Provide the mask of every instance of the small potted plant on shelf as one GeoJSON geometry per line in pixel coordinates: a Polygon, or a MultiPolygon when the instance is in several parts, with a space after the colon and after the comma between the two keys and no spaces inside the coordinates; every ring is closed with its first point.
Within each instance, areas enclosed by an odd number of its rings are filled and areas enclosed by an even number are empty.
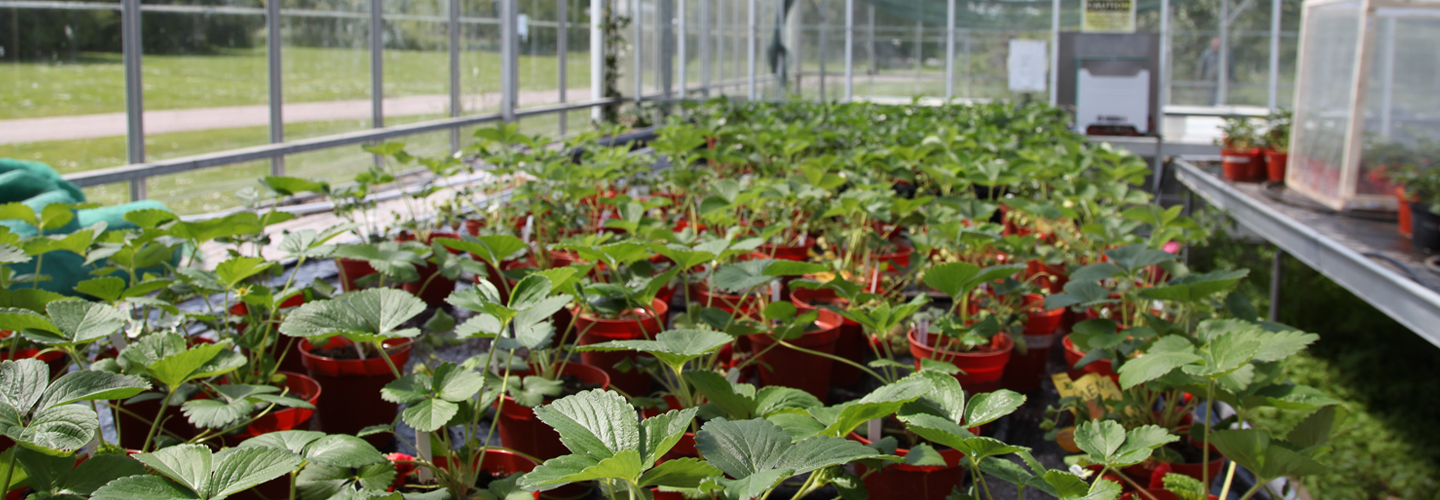
{"type": "Polygon", "coordinates": [[[1401,209],[1408,208],[1413,249],[1426,253],[1440,253],[1440,168],[1427,168],[1414,163],[1410,163],[1387,169],[1386,174],[1392,181],[1401,186],[1405,195],[1401,200],[1408,200],[1401,209]]]}
{"type": "Polygon", "coordinates": [[[1240,182],[1253,182],[1265,177],[1258,146],[1259,136],[1250,118],[1225,118],[1225,125],[1220,128],[1223,134],[1222,139],[1217,140],[1216,144],[1222,147],[1222,166],[1225,179],[1240,182]]]}
{"type": "Polygon", "coordinates": [[[1268,125],[1263,137],[1263,153],[1265,160],[1268,181],[1274,183],[1284,182],[1288,160],[1288,152],[1290,141],[1293,112],[1286,110],[1279,110],[1271,113],[1267,119],[1268,125]]]}

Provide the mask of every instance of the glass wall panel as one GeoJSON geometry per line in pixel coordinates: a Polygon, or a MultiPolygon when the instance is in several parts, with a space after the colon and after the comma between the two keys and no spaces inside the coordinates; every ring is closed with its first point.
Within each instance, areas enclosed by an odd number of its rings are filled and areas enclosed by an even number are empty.
{"type": "MultiPolygon", "coordinates": [[[[499,3],[494,0],[459,0],[461,9],[461,24],[462,28],[461,79],[462,113],[468,115],[498,113],[501,93],[499,3]]],[[[468,133],[461,137],[469,137],[468,133]]]]}
{"type": "Polygon", "coordinates": [[[371,69],[369,45],[369,0],[281,0],[283,121],[287,141],[354,131],[371,127],[371,69]]]}
{"type": "Polygon", "coordinates": [[[65,8],[0,7],[0,84],[0,156],[44,162],[63,174],[116,166],[126,164],[124,71],[119,34],[120,13],[118,0],[102,0],[97,2],[74,3],[65,8]]]}

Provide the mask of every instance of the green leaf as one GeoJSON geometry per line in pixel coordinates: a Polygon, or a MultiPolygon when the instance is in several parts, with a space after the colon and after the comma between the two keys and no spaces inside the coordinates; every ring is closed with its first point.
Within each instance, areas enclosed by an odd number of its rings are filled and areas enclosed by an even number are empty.
{"type": "Polygon", "coordinates": [[[1318,335],[1292,330],[1261,335],[1259,339],[1261,343],[1260,349],[1253,359],[1262,362],[1269,362],[1282,360],[1291,357],[1303,350],[1309,345],[1319,339],[1318,335]]]}
{"type": "Polygon", "coordinates": [[[50,385],[39,403],[39,408],[49,408],[55,406],[64,405],[79,401],[124,399],[132,397],[151,388],[150,384],[134,377],[107,372],[88,370],[67,373],[50,385]]]}
{"type": "Polygon", "coordinates": [[[213,455],[207,447],[197,444],[187,444],[162,449],[152,453],[135,455],[134,458],[162,475],[183,485],[192,491],[203,495],[210,491],[213,455]]]}
{"type": "Polygon", "coordinates": [[[1087,265],[1077,270],[1069,276],[1069,281],[1090,282],[1099,281],[1105,279],[1112,278],[1125,272],[1126,271],[1113,263],[1103,262],[1087,265]]]}
{"type": "Polygon", "coordinates": [[[911,447],[905,457],[905,464],[913,466],[947,466],[945,459],[930,445],[923,442],[911,447]]]}
{"type": "Polygon", "coordinates": [[[178,216],[167,210],[152,208],[142,209],[129,211],[124,214],[123,219],[136,225],[144,229],[152,229],[171,221],[178,220],[178,216]]]}
{"type": "Polygon", "coordinates": [[[95,411],[83,405],[62,405],[37,411],[25,426],[13,425],[8,415],[0,419],[0,424],[5,435],[18,442],[57,452],[66,452],[80,448],[90,441],[99,425],[95,411]]]}
{"type": "Polygon", "coordinates": [[[1202,274],[1195,274],[1176,279],[1163,286],[1145,289],[1140,292],[1140,297],[1148,299],[1193,303],[1206,299],[1213,295],[1230,290],[1242,279],[1247,276],[1249,271],[1244,269],[1232,271],[1218,271],[1202,274]]]}
{"type": "Polygon", "coordinates": [[[453,363],[446,362],[435,369],[432,381],[433,389],[439,398],[448,401],[457,403],[472,399],[480,391],[484,384],[483,377],[475,371],[463,369],[453,363]]]}
{"type": "Polygon", "coordinates": [[[356,468],[374,464],[382,464],[387,462],[375,447],[364,440],[354,436],[337,434],[320,437],[304,447],[302,458],[312,463],[330,466],[356,468]]]}
{"type": "Polygon", "coordinates": [[[621,451],[610,457],[600,460],[581,455],[572,454],[548,460],[523,477],[520,481],[521,486],[529,490],[542,491],[570,483],[600,479],[622,479],[632,481],[638,480],[643,470],[639,454],[634,448],[621,451]]]}
{"type": "Polygon", "coordinates": [[[418,431],[425,432],[433,432],[445,426],[459,411],[459,406],[454,403],[439,399],[426,399],[418,403],[408,406],[402,411],[401,416],[403,421],[418,431]]]}
{"type": "Polygon", "coordinates": [[[1144,356],[1129,360],[1118,368],[1119,381],[1123,389],[1127,389],[1161,377],[1182,366],[1202,361],[1202,358],[1194,353],[1194,346],[1182,336],[1171,335],[1159,339],[1144,356]]]}
{"type": "Polygon", "coordinates": [[[1332,431],[1339,420],[1335,406],[1327,406],[1319,409],[1309,415],[1287,433],[1286,440],[1291,444],[1302,450],[1312,449],[1327,444],[1332,431]]]}
{"type": "Polygon", "coordinates": [[[120,299],[125,290],[125,280],[117,277],[102,277],[82,281],[76,284],[74,290],[99,299],[105,302],[114,302],[120,299]]]}
{"type": "Polygon", "coordinates": [[[96,490],[90,498],[94,500],[134,500],[138,499],[157,500],[197,500],[202,498],[195,493],[176,483],[157,476],[135,475],[114,480],[96,490]]]}
{"type": "Polygon", "coordinates": [[[217,265],[215,270],[216,274],[226,285],[227,289],[234,290],[238,284],[251,277],[267,270],[275,264],[263,258],[253,257],[234,257],[217,265]]]}
{"type": "Polygon", "coordinates": [[[708,464],[698,458],[679,458],[666,461],[645,472],[640,478],[639,486],[646,487],[695,488],[706,479],[719,476],[723,473],[717,468],[708,464]]]}
{"type": "Polygon", "coordinates": [[[1024,404],[1026,397],[1016,392],[1004,389],[993,392],[976,394],[971,399],[965,410],[966,416],[965,425],[973,427],[984,425],[995,421],[1002,417],[1011,413],[1024,404]]]}
{"type": "Polygon", "coordinates": [[[32,226],[40,227],[40,223],[35,211],[28,206],[18,202],[11,202],[0,205],[0,220],[20,220],[32,226]]]}
{"type": "MultiPolygon", "coordinates": [[[[873,448],[845,438],[826,436],[815,436],[801,441],[786,448],[775,467],[790,470],[795,474],[803,474],[831,466],[841,465],[858,459],[877,456],[879,452],[873,448]]],[[[775,424],[761,420],[761,421],[778,428],[775,424]]]]}
{"type": "Polygon", "coordinates": [[[739,479],[718,478],[714,481],[724,488],[725,498],[732,500],[738,500],[759,498],[765,492],[775,488],[782,480],[794,475],[793,471],[782,469],[772,469],[739,479]]]}
{"type": "Polygon", "coordinates": [[[538,418],[555,429],[564,445],[573,453],[583,455],[597,461],[612,457],[623,450],[638,450],[640,446],[640,426],[633,408],[617,393],[594,389],[563,398],[534,410],[538,418]]]}
{"type": "Polygon", "coordinates": [[[709,353],[731,342],[734,338],[725,333],[711,330],[681,329],[683,330],[670,330],[657,334],[654,340],[620,340],[588,345],[579,347],[579,351],[611,351],[632,350],[650,353],[674,369],[678,369],[691,360],[709,353]]]}
{"type": "Polygon", "coordinates": [[[248,489],[296,470],[302,462],[300,458],[283,451],[265,448],[238,448],[225,450],[218,455],[219,461],[215,465],[206,498],[223,498],[248,489]]]}
{"type": "Polygon", "coordinates": [[[57,301],[49,303],[46,309],[55,325],[71,344],[79,344],[99,339],[117,331],[126,325],[128,317],[116,308],[108,304],[69,300],[71,301],[57,301]]]}
{"type": "Polygon", "coordinates": [[[772,422],[758,419],[735,421],[718,418],[705,423],[695,437],[697,448],[709,463],[734,478],[742,478],[774,469],[792,446],[789,434],[772,422]]]}
{"type": "Polygon", "coordinates": [[[56,326],[46,317],[31,310],[13,307],[0,308],[0,329],[17,332],[28,329],[40,330],[48,332],[60,333],[60,329],[56,326]]]}
{"type": "Polygon", "coordinates": [[[765,270],[775,261],[771,259],[758,259],[719,266],[712,278],[712,282],[715,287],[730,293],[747,293],[756,287],[769,283],[775,278],[765,274],[765,270]]]}
{"type": "Polygon", "coordinates": [[[1177,259],[1177,256],[1164,251],[1151,249],[1142,244],[1134,244],[1106,251],[1105,255],[1128,272],[1133,273],[1144,267],[1177,259]]]}
{"type": "MultiPolygon", "coordinates": [[[[927,380],[907,378],[897,382],[880,387],[860,399],[837,406],[838,412],[834,419],[829,422],[822,434],[827,436],[840,437],[848,434],[861,424],[870,420],[884,417],[896,412],[905,404],[924,396],[932,386],[927,380]]],[[[812,409],[811,414],[823,423],[828,421],[812,409]]]]}
{"type": "Polygon", "coordinates": [[[694,408],[689,408],[682,410],[671,410],[663,414],[648,418],[641,422],[640,431],[642,462],[646,468],[653,466],[665,453],[669,452],[685,433],[698,410],[694,408]]]}
{"type": "Polygon", "coordinates": [[[1178,441],[1179,437],[1169,433],[1166,429],[1153,425],[1146,425],[1126,431],[1126,438],[1125,442],[1109,462],[1113,466],[1122,467],[1139,463],[1149,458],[1155,449],[1172,442],[1178,441]]]}
{"type": "Polygon", "coordinates": [[[254,437],[243,442],[237,447],[263,447],[288,451],[297,455],[302,455],[310,444],[327,435],[317,431],[306,431],[290,430],[273,432],[254,437]]]}
{"type": "Polygon", "coordinates": [[[408,293],[398,289],[368,289],[341,295],[329,300],[307,302],[287,315],[279,330],[286,335],[300,337],[315,337],[342,334],[355,340],[377,341],[389,338],[413,337],[419,334],[418,328],[397,329],[403,324],[425,310],[425,302],[408,293]]]}
{"type": "Polygon", "coordinates": [[[215,239],[263,232],[264,228],[258,215],[252,212],[239,212],[228,216],[193,222],[178,221],[169,229],[174,236],[191,241],[204,242],[215,239]]]}
{"type": "Polygon", "coordinates": [[[203,428],[216,429],[224,429],[238,423],[243,419],[249,416],[255,409],[255,405],[245,400],[226,401],[209,399],[187,400],[182,406],[182,411],[192,425],[203,428]]]}
{"type": "Polygon", "coordinates": [[[1077,426],[1075,433],[1075,441],[1077,446],[1089,455],[1091,461],[1095,463],[1106,463],[1120,448],[1124,444],[1126,435],[1123,427],[1117,422],[1106,420],[1084,422],[1077,426]]]}
{"type": "Polygon", "coordinates": [[[754,399],[737,393],[731,383],[721,375],[710,371],[687,370],[682,374],[686,381],[694,387],[712,403],[733,420],[742,420],[754,417],[758,404],[754,399]]]}
{"type": "Polygon", "coordinates": [[[465,236],[462,240],[448,239],[437,240],[449,249],[467,252],[475,255],[496,268],[500,267],[503,260],[528,246],[524,241],[517,237],[508,235],[487,235],[476,238],[465,236]]]}
{"type": "MultiPolygon", "coordinates": [[[[147,373],[158,382],[166,387],[173,388],[194,379],[219,374],[205,371],[212,367],[211,362],[227,354],[235,355],[229,350],[230,346],[227,342],[215,344],[198,344],[187,350],[167,356],[149,365],[146,369],[147,373]]],[[[238,364],[220,371],[231,371],[239,367],[238,364]]],[[[241,357],[240,365],[245,361],[241,357]]]]}
{"type": "Polygon", "coordinates": [[[829,267],[819,264],[786,260],[775,260],[765,267],[763,274],[767,276],[777,277],[784,276],[799,276],[826,272],[831,271],[829,267]]]}
{"type": "MultiPolygon", "coordinates": [[[[88,496],[111,481],[124,477],[145,474],[144,466],[126,456],[116,455],[95,455],[71,468],[68,464],[58,469],[59,475],[43,484],[32,484],[37,490],[46,492],[53,496],[72,495],[80,497],[88,496]]],[[[26,465],[27,473],[30,469],[24,457],[45,455],[19,447],[21,465],[26,465]]],[[[59,460],[62,462],[71,460],[66,457],[59,460]]]]}

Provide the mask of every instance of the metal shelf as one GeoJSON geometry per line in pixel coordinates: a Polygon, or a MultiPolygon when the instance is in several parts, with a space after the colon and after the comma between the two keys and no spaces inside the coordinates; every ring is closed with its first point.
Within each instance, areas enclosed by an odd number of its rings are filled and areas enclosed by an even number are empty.
{"type": "Polygon", "coordinates": [[[1214,206],[1225,210],[1236,221],[1339,284],[1432,343],[1440,347],[1440,276],[1425,269],[1418,254],[1412,251],[1408,242],[1399,236],[1392,222],[1372,221],[1313,210],[1280,202],[1266,195],[1260,185],[1231,183],[1184,160],[1173,161],[1175,178],[1214,206]],[[1397,272],[1397,265],[1403,265],[1409,272],[1397,272]],[[1382,256],[1383,261],[1365,255],[1382,256]]]}

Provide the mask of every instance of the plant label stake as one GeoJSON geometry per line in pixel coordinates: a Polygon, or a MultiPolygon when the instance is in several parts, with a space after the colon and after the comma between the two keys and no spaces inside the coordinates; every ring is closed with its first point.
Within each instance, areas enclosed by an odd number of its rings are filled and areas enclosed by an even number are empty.
{"type": "Polygon", "coordinates": [[[922,345],[928,345],[928,339],[929,319],[919,319],[916,327],[919,341],[922,345]]]}
{"type": "Polygon", "coordinates": [[[773,303],[781,301],[781,284],[779,280],[772,280],[770,283],[770,301],[773,303]]]}
{"type": "Polygon", "coordinates": [[[867,438],[873,443],[878,442],[882,437],[882,420],[877,418],[867,421],[867,438]]]}
{"type": "MultiPolygon", "coordinates": [[[[433,455],[429,433],[415,430],[416,440],[416,450],[418,455],[424,460],[429,463],[433,463],[433,455]]],[[[428,483],[432,478],[431,469],[424,467],[417,468],[418,478],[421,483],[428,483]]]]}
{"type": "Polygon", "coordinates": [[[532,215],[526,217],[526,222],[522,230],[521,237],[522,241],[528,244],[533,230],[534,222],[534,216],[532,215]]]}

